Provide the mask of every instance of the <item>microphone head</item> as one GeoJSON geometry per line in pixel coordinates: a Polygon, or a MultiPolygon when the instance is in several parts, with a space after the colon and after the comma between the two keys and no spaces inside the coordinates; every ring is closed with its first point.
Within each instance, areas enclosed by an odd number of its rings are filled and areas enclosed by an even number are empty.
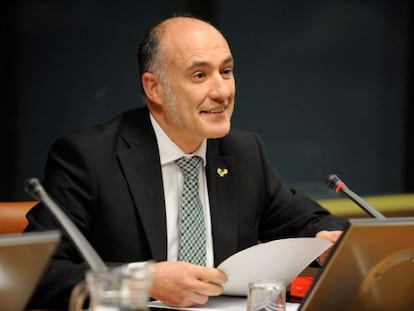
{"type": "Polygon", "coordinates": [[[325,182],[328,187],[336,191],[337,188],[339,184],[343,183],[339,178],[337,175],[331,174],[332,175],[328,175],[325,179],[325,182]]]}
{"type": "Polygon", "coordinates": [[[37,199],[39,199],[39,192],[41,189],[41,185],[38,179],[36,178],[27,178],[25,181],[25,190],[28,194],[37,199]]]}

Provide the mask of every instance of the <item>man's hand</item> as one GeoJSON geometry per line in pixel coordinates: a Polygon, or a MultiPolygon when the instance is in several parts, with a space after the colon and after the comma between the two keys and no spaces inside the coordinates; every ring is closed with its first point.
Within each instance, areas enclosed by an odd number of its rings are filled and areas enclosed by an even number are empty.
{"type": "Polygon", "coordinates": [[[159,300],[167,304],[178,307],[187,307],[199,304],[205,304],[208,300],[209,296],[217,296],[223,293],[223,285],[227,280],[226,274],[214,268],[208,268],[184,262],[160,262],[155,264],[155,270],[153,279],[153,283],[150,294],[152,298],[159,300]]]}
{"type": "MultiPolygon", "coordinates": [[[[333,243],[336,243],[340,236],[342,235],[343,231],[321,231],[316,234],[316,238],[324,239],[329,241],[333,243]]],[[[331,250],[331,248],[330,248],[324,252],[319,258],[319,262],[322,266],[324,264],[331,250]]]]}

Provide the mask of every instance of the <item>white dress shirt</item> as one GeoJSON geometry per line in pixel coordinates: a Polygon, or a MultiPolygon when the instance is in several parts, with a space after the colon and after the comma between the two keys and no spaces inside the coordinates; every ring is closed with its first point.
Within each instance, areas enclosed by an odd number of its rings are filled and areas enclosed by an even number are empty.
{"type": "Polygon", "coordinates": [[[183,186],[184,178],[180,169],[174,161],[184,156],[190,157],[196,155],[202,158],[202,163],[199,174],[199,191],[201,203],[204,211],[204,215],[206,230],[206,267],[213,267],[214,263],[212,235],[211,232],[211,223],[207,184],[205,171],[206,161],[206,139],[204,139],[198,150],[191,154],[186,154],[169,138],[159,125],[153,116],[150,114],[151,122],[155,132],[158,145],[162,172],[165,201],[167,228],[167,257],[168,261],[177,261],[179,245],[179,215],[181,207],[181,195],[183,186]]]}

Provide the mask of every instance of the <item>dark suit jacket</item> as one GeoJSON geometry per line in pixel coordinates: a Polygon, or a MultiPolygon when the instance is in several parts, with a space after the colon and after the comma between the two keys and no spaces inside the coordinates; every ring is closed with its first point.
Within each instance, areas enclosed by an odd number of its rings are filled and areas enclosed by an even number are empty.
{"type": "MultiPolygon", "coordinates": [[[[118,263],[151,260],[162,261],[167,259],[166,221],[161,170],[156,138],[150,122],[148,109],[143,107],[126,112],[109,122],[64,138],[53,144],[45,170],[43,185],[54,199],[70,216],[100,255],[104,261],[118,263]]],[[[346,223],[342,220],[332,216],[315,202],[286,188],[278,176],[272,169],[265,154],[261,141],[253,133],[233,131],[222,139],[209,139],[207,145],[207,163],[206,172],[210,204],[215,265],[234,253],[262,241],[295,236],[313,236],[322,229],[343,229],[346,223]],[[219,168],[228,170],[227,174],[222,177],[216,172],[219,168]]],[[[58,308],[66,305],[69,294],[73,286],[82,279],[87,267],[70,241],[64,237],[31,302],[30,307],[43,308],[58,308]]],[[[45,207],[38,205],[28,213],[29,224],[26,231],[54,229],[60,227],[45,207]]]]}

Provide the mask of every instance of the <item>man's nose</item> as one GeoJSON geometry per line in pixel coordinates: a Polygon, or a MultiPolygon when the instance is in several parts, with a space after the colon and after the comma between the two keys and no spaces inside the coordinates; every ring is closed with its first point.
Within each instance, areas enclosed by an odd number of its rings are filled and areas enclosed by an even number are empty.
{"type": "Polygon", "coordinates": [[[211,98],[216,100],[225,99],[231,96],[232,93],[234,89],[234,79],[232,78],[223,78],[222,74],[218,74],[213,77],[211,84],[210,95],[211,98]]]}

